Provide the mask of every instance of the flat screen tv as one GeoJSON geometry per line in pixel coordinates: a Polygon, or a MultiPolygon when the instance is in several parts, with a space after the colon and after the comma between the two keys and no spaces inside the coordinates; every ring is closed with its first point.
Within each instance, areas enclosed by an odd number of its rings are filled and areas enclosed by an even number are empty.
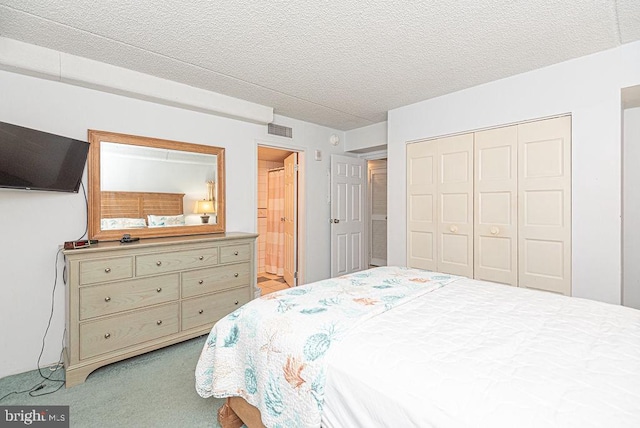
{"type": "Polygon", "coordinates": [[[89,143],[11,124],[0,122],[0,187],[4,188],[69,192],[78,192],[87,158],[89,143]]]}

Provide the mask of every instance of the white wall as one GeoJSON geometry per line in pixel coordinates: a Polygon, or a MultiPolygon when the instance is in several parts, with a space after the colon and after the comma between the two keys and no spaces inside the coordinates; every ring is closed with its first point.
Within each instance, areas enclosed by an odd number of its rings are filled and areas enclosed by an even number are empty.
{"type": "Polygon", "coordinates": [[[572,113],[572,294],[576,296],[619,304],[621,300],[621,112],[620,89],[640,82],[640,41],[619,48],[576,59],[393,110],[388,113],[388,175],[390,192],[388,198],[388,248],[389,264],[406,265],[406,193],[405,172],[406,142],[566,113],[572,113]]]}
{"type": "Polygon", "coordinates": [[[623,301],[623,305],[640,309],[640,168],[639,164],[640,158],[640,108],[624,109],[623,162],[623,301]]]}
{"type": "Polygon", "coordinates": [[[386,149],[387,141],[387,122],[381,122],[372,125],[347,131],[345,137],[345,151],[365,151],[386,149]]]}
{"type": "MultiPolygon", "coordinates": [[[[86,141],[88,128],[226,147],[226,187],[227,231],[256,232],[257,142],[282,143],[311,153],[318,148],[325,154],[322,161],[314,161],[312,156],[306,156],[306,218],[307,234],[302,238],[311,244],[306,253],[306,282],[327,278],[330,274],[330,251],[329,206],[324,196],[328,191],[327,172],[330,166],[329,152],[342,152],[342,146],[332,147],[329,143],[330,134],[337,134],[344,140],[344,132],[278,116],[276,122],[293,128],[293,139],[267,135],[266,126],[196,112],[0,70],[0,120],[86,141]]],[[[81,194],[34,192],[0,189],[0,282],[0,340],[2,344],[0,377],[35,368],[50,311],[55,272],[54,265],[57,249],[63,242],[80,238],[85,228],[86,219],[84,198],[81,194]]],[[[55,311],[42,363],[46,364],[58,361],[64,325],[64,285],[59,281],[55,296],[55,311]]]]}

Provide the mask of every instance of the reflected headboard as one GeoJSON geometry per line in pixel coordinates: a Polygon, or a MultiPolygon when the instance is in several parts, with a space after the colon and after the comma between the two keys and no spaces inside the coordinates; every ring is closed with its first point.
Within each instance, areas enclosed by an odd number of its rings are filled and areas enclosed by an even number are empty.
{"type": "Polygon", "coordinates": [[[115,191],[101,191],[101,210],[102,218],[142,218],[146,219],[148,215],[157,215],[170,216],[183,214],[183,203],[184,193],[133,192],[115,191]]]}

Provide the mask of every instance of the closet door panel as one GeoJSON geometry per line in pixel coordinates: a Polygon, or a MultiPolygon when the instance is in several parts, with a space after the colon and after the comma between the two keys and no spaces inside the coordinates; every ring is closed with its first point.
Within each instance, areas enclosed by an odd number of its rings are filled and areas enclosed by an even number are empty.
{"type": "Polygon", "coordinates": [[[474,258],[474,274],[476,279],[493,281],[517,286],[517,230],[517,126],[510,126],[475,133],[474,157],[475,167],[474,258]]]}
{"type": "Polygon", "coordinates": [[[437,140],[438,158],[438,180],[436,188],[438,197],[437,254],[437,270],[444,273],[473,277],[473,145],[474,138],[472,133],[437,140]]]}
{"type": "Polygon", "coordinates": [[[562,117],[518,125],[519,177],[518,188],[520,202],[518,215],[520,232],[519,245],[519,286],[533,288],[569,295],[571,294],[571,117],[562,117]]]}
{"type": "Polygon", "coordinates": [[[407,144],[407,235],[407,262],[408,266],[436,271],[436,230],[437,224],[436,220],[437,206],[436,194],[437,174],[437,144],[434,140],[407,144]]]}

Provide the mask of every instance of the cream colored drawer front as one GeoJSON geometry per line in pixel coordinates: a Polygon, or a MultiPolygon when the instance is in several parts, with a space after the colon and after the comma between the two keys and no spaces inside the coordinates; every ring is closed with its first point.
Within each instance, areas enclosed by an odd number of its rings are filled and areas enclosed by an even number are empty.
{"type": "Polygon", "coordinates": [[[179,299],[179,273],[148,278],[138,279],[88,287],[80,288],[80,319],[82,320],[94,317],[112,314],[119,312],[172,301],[179,299]]]}
{"type": "Polygon", "coordinates": [[[133,257],[120,257],[116,258],[111,258],[96,260],[80,261],[80,284],[85,285],[103,282],[129,278],[133,276],[133,257]]]}
{"type": "Polygon", "coordinates": [[[181,251],[142,255],[136,257],[136,276],[142,276],[195,268],[212,266],[217,264],[218,252],[218,247],[187,250],[181,251]]]}
{"type": "Polygon", "coordinates": [[[227,263],[239,261],[246,261],[250,260],[251,256],[250,252],[251,246],[248,244],[239,244],[235,245],[220,247],[220,263],[227,263]]]}
{"type": "Polygon", "coordinates": [[[104,320],[87,322],[80,325],[80,359],[84,359],[116,350],[179,332],[179,309],[178,302],[134,313],[110,318],[104,320]]]}
{"type": "Polygon", "coordinates": [[[235,310],[250,300],[250,287],[243,288],[186,300],[182,301],[182,330],[186,330],[204,325],[211,324],[235,310]]]}
{"type": "Polygon", "coordinates": [[[207,293],[215,292],[250,284],[249,276],[250,264],[246,262],[241,263],[210,268],[186,272],[182,273],[182,298],[191,297],[207,293]]]}

